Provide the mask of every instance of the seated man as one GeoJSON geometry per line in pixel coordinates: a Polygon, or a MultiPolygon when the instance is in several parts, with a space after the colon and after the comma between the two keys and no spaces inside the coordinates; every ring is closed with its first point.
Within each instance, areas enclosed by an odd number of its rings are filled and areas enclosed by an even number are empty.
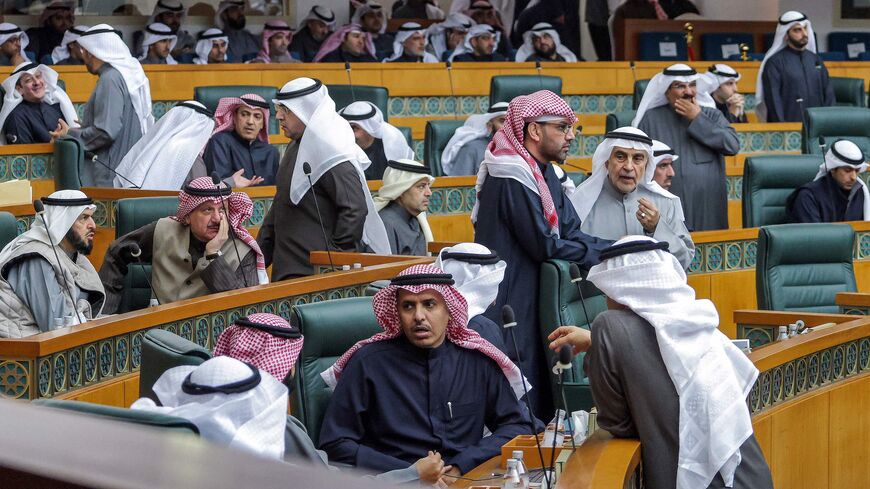
{"type": "Polygon", "coordinates": [[[89,26],[83,25],[77,25],[67,30],[61,43],[52,51],[51,56],[52,64],[57,65],[84,65],[82,54],[82,50],[77,41],[80,36],[89,29],[89,26]]]}
{"type": "MultiPolygon", "coordinates": [[[[158,0],[155,5],[147,24],[160,23],[166,25],[177,38],[177,42],[171,52],[172,56],[177,59],[182,55],[194,52],[196,40],[187,30],[182,28],[182,25],[186,19],[187,13],[186,9],[180,0],[158,0]]],[[[142,44],[145,34],[143,31],[137,31],[133,33],[133,53],[138,56],[142,55],[144,51],[142,44]]]]}
{"type": "Polygon", "coordinates": [[[65,32],[74,25],[75,18],[74,11],[77,2],[65,0],[55,0],[48,3],[43,10],[39,18],[38,27],[33,27],[27,30],[29,41],[28,49],[35,55],[35,61],[41,61],[44,56],[50,55],[55,48],[62,42],[65,32]]]}
{"type": "Polygon", "coordinates": [[[457,62],[468,61],[486,62],[497,61],[509,61],[501,54],[494,51],[500,37],[500,33],[490,26],[486,24],[478,24],[469,29],[462,44],[456,48],[451,56],[451,61],[457,62]]]}
{"type": "Polygon", "coordinates": [[[211,28],[199,33],[195,49],[196,56],[193,60],[193,64],[215,64],[227,62],[227,51],[229,43],[228,37],[219,29],[215,28],[211,28]]]}
{"type": "Polygon", "coordinates": [[[668,243],[670,250],[686,270],[694,257],[694,245],[685,224],[681,206],[678,198],[660,187],[653,179],[655,168],[652,163],[652,140],[640,130],[632,127],[623,127],[606,134],[593,155],[593,168],[591,176],[582,182],[570,199],[582,223],[581,230],[588,234],[607,239],[618,239],[627,235],[649,235],[660,241],[668,243]]]}
{"type": "Polygon", "coordinates": [[[703,488],[768,489],[773,487],[770,471],[754,435],[746,398],[759,373],[749,359],[719,329],[719,315],[710,300],[696,300],[694,291],[686,282],[686,276],[677,260],[665,250],[667,245],[645,236],[627,236],[601,254],[602,262],[591,269],[587,278],[607,296],[608,309],[593,321],[591,345],[584,359],[584,370],[588,376],[600,427],[618,438],[640,438],[644,486],[651,489],[674,488],[703,488]]]}
{"type": "Polygon", "coordinates": [[[335,14],[329,8],[319,5],[315,5],[311,9],[306,17],[300,22],[299,27],[296,32],[290,45],[290,51],[294,53],[303,63],[312,62],[319,51],[324,41],[334,30],[336,26],[335,14]]]}
{"type": "Polygon", "coordinates": [[[12,73],[2,84],[5,94],[0,112],[0,127],[3,131],[0,135],[0,144],[22,144],[45,143],[52,141],[51,131],[55,129],[61,119],[76,128],[77,113],[67,94],[58,85],[58,73],[46,66],[27,62],[16,67],[12,73]]]}
{"type": "Polygon", "coordinates": [[[289,48],[293,35],[292,30],[286,22],[282,20],[269,20],[264,24],[264,28],[262,34],[262,47],[257,57],[250,62],[257,63],[298,63],[301,62],[290,55],[289,48]]]}
{"type": "Polygon", "coordinates": [[[222,29],[228,38],[228,56],[233,62],[240,63],[255,56],[260,48],[260,39],[246,28],[246,18],[245,9],[248,2],[244,0],[222,0],[217,8],[215,19],[217,26],[222,29]]]}
{"type": "Polygon", "coordinates": [[[374,45],[370,34],[362,30],[362,27],[356,24],[348,24],[334,32],[326,39],[315,57],[313,62],[376,62],[374,45]]]}
{"type": "Polygon", "coordinates": [[[383,184],[374,198],[375,206],[385,226],[392,255],[428,256],[427,243],[434,240],[426,216],[429,198],[432,194],[430,186],[435,179],[424,165],[409,159],[401,159],[397,161],[390,160],[383,177],[383,184]]]}
{"type": "Polygon", "coordinates": [[[386,13],[381,5],[372,0],[368,1],[364,0],[361,6],[357,7],[351,20],[351,23],[360,25],[365,32],[369,33],[372,37],[375,48],[377,60],[382,60],[389,56],[394,51],[393,44],[394,39],[393,35],[385,32],[387,25],[386,13]]]}
{"type": "Polygon", "coordinates": [[[789,223],[815,223],[870,220],[870,197],[867,186],[858,174],[865,171],[868,167],[865,156],[856,144],[848,140],[839,140],[833,143],[825,155],[824,160],[813,182],[804,185],[793,192],[787,199],[786,210],[789,223]]]}
{"type": "Polygon", "coordinates": [[[261,251],[253,238],[242,225],[251,216],[253,205],[249,197],[242,193],[233,193],[224,185],[217,189],[209,177],[202,177],[194,180],[179,193],[179,206],[176,215],[160,219],[122,236],[111,243],[99,273],[107,292],[106,313],[115,313],[120,304],[123,280],[128,271],[128,264],[139,261],[152,263],[151,282],[154,298],[162,304],[255,285],[268,282],[261,251]],[[142,256],[132,257],[133,244],[139,247],[142,256]],[[224,204],[229,209],[229,217],[224,214],[224,204]],[[236,239],[229,238],[230,226],[236,239]]]}
{"type": "Polygon", "coordinates": [[[30,229],[13,240],[0,253],[0,338],[19,338],[90,320],[99,316],[105,297],[104,288],[96,271],[86,257],[92,249],[96,226],[92,217],[96,207],[84,193],[76,190],[60,190],[43,199],[45,213],[35,219],[30,229]]]}
{"type": "Polygon", "coordinates": [[[320,436],[320,445],[335,461],[381,471],[406,468],[432,450],[440,452],[449,467],[444,482],[454,482],[452,476],[461,475],[500,453],[501,446],[516,436],[531,432],[519,402],[523,381],[520,371],[505,355],[474,331],[466,328],[468,311],[465,299],[454,286],[451,276],[430,265],[415,265],[402,272],[373,297],[373,306],[378,322],[384,331],[351,347],[331,368],[321,374],[327,385],[335,389],[326,412],[320,436]],[[484,426],[493,433],[483,438],[484,426]]]}
{"type": "Polygon", "coordinates": [[[219,101],[215,116],[216,123],[211,139],[206,146],[203,157],[208,175],[216,171],[221,179],[232,178],[241,171],[240,177],[250,181],[249,185],[236,185],[234,186],[265,185],[274,185],[279,163],[279,151],[268,143],[268,124],[270,113],[269,104],[261,97],[255,94],[244,94],[240,98],[230,97],[223,98],[219,101]]]}
{"type": "Polygon", "coordinates": [[[391,56],[384,61],[389,62],[421,62],[434,63],[438,62],[437,58],[433,55],[425,51],[426,40],[425,37],[425,29],[419,24],[415,22],[406,22],[398,29],[393,46],[393,51],[391,56]]]}
{"type": "Polygon", "coordinates": [[[7,66],[18,66],[25,62],[30,61],[25,54],[24,50],[29,45],[29,38],[17,25],[5,22],[0,24],[0,64],[7,66]]]}
{"type": "Polygon", "coordinates": [[[177,42],[177,36],[173,33],[169,27],[161,23],[153,23],[146,26],[144,36],[142,43],[143,52],[139,58],[140,64],[168,64],[173,65],[178,63],[172,56],[171,53],[177,42]]]}
{"type": "MultiPolygon", "coordinates": [[[[488,25],[492,27],[494,31],[499,33],[496,43],[495,51],[504,56],[508,62],[508,56],[513,54],[508,32],[506,25],[511,25],[505,23],[502,16],[508,14],[495,8],[492,2],[488,0],[471,0],[466,8],[461,11],[472,19],[479,25],[488,25]]],[[[456,11],[456,5],[451,5],[451,10],[456,11]]],[[[504,7],[508,11],[511,7],[504,7]]]]}
{"type": "Polygon", "coordinates": [[[516,54],[515,61],[520,62],[551,61],[574,62],[578,61],[577,56],[569,49],[562,44],[558,33],[554,27],[548,23],[542,22],[536,24],[531,30],[527,31],[523,34],[524,43],[518,50],[516,54]]]}
{"type": "Polygon", "coordinates": [[[661,187],[667,191],[670,187],[675,173],[673,163],[680,158],[670,147],[658,140],[652,140],[653,163],[655,166],[655,170],[653,180],[661,187]]]}
{"type": "Polygon", "coordinates": [[[338,111],[340,115],[348,122],[353,130],[356,143],[366,154],[371,162],[364,173],[367,180],[377,180],[383,178],[389,160],[414,159],[414,153],[401,131],[385,121],[381,112],[374,104],[364,101],[357,101],[338,111]]]}
{"type": "Polygon", "coordinates": [[[445,174],[449,176],[455,176],[476,175],[483,160],[486,149],[495,133],[500,130],[505,119],[508,103],[503,101],[492,105],[485,114],[478,114],[470,116],[465,122],[463,126],[457,129],[446,145],[441,158],[441,165],[445,174]]]}
{"type": "Polygon", "coordinates": [[[716,104],[716,108],[720,110],[729,123],[747,123],[747,118],[744,107],[745,103],[744,96],[739,93],[737,83],[741,77],[739,73],[731,67],[725,64],[713,64],[705,75],[708,82],[707,88],[716,104]]]}
{"type": "Polygon", "coordinates": [[[441,20],[445,18],[445,13],[437,5],[437,0],[398,0],[392,5],[392,19],[426,19],[441,20]]]}
{"type": "Polygon", "coordinates": [[[457,47],[463,44],[465,36],[469,30],[475,23],[471,18],[459,12],[455,12],[450,14],[445,21],[430,25],[426,31],[428,50],[432,52],[439,61],[446,61],[457,47]]]}

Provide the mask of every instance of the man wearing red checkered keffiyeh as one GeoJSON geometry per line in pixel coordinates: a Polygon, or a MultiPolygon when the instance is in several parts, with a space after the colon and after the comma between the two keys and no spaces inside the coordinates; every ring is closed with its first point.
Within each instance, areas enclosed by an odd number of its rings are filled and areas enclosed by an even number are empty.
{"type": "Polygon", "coordinates": [[[262,252],[254,239],[244,227],[244,222],[252,216],[253,203],[246,194],[232,192],[223,182],[218,189],[209,177],[200,177],[190,182],[179,194],[179,205],[176,214],[146,225],[117,239],[110,244],[100,271],[100,277],[106,288],[107,296],[104,310],[111,313],[123,312],[121,302],[125,276],[131,266],[138,267],[140,263],[152,263],[151,282],[153,290],[152,298],[162,304],[245,287],[268,283],[262,252]]]}
{"type": "Polygon", "coordinates": [[[460,292],[454,288],[452,276],[431,265],[415,265],[402,272],[373,298],[374,314],[384,331],[354,345],[329,369],[321,374],[328,386],[335,389],[325,416],[320,435],[320,444],[333,460],[380,471],[403,469],[433,450],[439,452],[450,467],[447,475],[460,475],[499,453],[502,445],[517,435],[531,432],[518,398],[522,393],[522,375],[514,363],[476,332],[467,328],[467,304],[460,292]],[[492,432],[491,436],[482,438],[484,426],[492,432]]]}
{"type": "Polygon", "coordinates": [[[245,94],[238,97],[229,97],[221,98],[215,111],[215,126],[211,138],[206,146],[203,157],[208,175],[216,171],[221,179],[232,178],[236,187],[255,185],[274,185],[279,162],[279,151],[269,144],[268,131],[270,112],[270,104],[260,96],[255,94],[245,94]]]}
{"type": "Polygon", "coordinates": [[[300,331],[280,316],[266,313],[257,313],[237,320],[220,335],[214,350],[214,356],[225,355],[243,361],[268,372],[281,382],[294,373],[297,360],[303,346],[304,338],[300,331]]]}
{"type": "MultiPolygon", "coordinates": [[[[496,322],[503,305],[512,305],[519,327],[515,328],[523,370],[533,385],[546,386],[550,384],[539,327],[554,328],[560,325],[538,325],[538,282],[541,263],[552,258],[576,262],[586,268],[598,263],[598,253],[613,242],[596,238],[581,232],[581,223],[573,206],[561,190],[560,182],[551,163],[560,164],[565,161],[574,136],[576,117],[568,104],[553,92],[542,90],[531,94],[516,97],[509,104],[503,126],[494,136],[487,149],[479,170],[476,188],[478,193],[472,217],[475,223],[475,241],[496,252],[508,265],[495,304],[488,309],[487,316],[496,322]]],[[[534,412],[539,418],[549,419],[552,414],[553,401],[546,388],[529,392],[534,412]]]]}

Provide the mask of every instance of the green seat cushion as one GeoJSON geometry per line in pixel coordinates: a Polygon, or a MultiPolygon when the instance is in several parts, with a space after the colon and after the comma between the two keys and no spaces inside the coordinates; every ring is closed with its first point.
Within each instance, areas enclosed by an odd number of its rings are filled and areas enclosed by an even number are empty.
{"type": "Polygon", "coordinates": [[[823,160],[821,156],[811,155],[765,155],[748,157],[745,162],[743,179],[742,196],[743,226],[747,228],[787,223],[786,200],[795,189],[813,180],[823,160]]]}

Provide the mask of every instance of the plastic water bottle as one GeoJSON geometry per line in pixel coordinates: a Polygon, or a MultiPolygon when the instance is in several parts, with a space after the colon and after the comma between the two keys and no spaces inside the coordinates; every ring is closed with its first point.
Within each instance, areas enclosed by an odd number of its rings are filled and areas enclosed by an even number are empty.
{"type": "Polygon", "coordinates": [[[793,337],[797,335],[798,325],[795,323],[788,325],[788,336],[789,338],[793,337]]]}
{"type": "Polygon", "coordinates": [[[158,300],[157,299],[152,297],[149,301],[149,307],[155,307],[160,305],[158,300]]]}
{"type": "Polygon", "coordinates": [[[507,469],[503,477],[501,489],[524,489],[529,486],[524,486],[518,472],[518,465],[517,460],[512,458],[507,460],[507,469]]]}
{"type": "Polygon", "coordinates": [[[529,474],[525,465],[524,460],[524,454],[522,450],[512,450],[512,456],[517,462],[517,470],[523,484],[523,487],[529,487],[529,474]]]}
{"type": "Polygon", "coordinates": [[[788,339],[788,336],[787,331],[788,327],[786,326],[779,326],[778,329],[778,335],[776,341],[783,341],[788,339]]]}

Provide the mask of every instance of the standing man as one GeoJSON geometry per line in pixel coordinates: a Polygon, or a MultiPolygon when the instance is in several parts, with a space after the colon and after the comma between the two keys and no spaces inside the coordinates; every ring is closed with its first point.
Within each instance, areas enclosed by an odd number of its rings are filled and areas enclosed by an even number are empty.
{"type": "Polygon", "coordinates": [[[675,150],[681,156],[670,192],[681,198],[687,225],[690,231],[702,231],[728,228],[727,194],[724,157],[736,154],[741,147],[736,133],[720,111],[716,109],[710,95],[697,91],[697,80],[699,76],[694,69],[684,64],[674,64],[653,77],[643,96],[632,124],[654,139],[660,140],[675,150]]]}
{"type": "Polygon", "coordinates": [[[426,217],[431,193],[431,185],[435,180],[425,165],[409,159],[403,159],[396,161],[390,160],[383,177],[383,184],[374,200],[375,206],[384,224],[390,244],[391,254],[400,255],[428,256],[427,243],[434,241],[432,233],[426,217]]]}
{"type": "Polygon", "coordinates": [[[741,75],[727,64],[712,64],[705,75],[708,85],[705,89],[710,91],[717,108],[725,117],[729,123],[747,123],[747,118],[745,111],[745,100],[743,95],[738,92],[738,87],[737,83],[740,79],[741,75]]]}
{"type": "Polygon", "coordinates": [[[62,120],[51,136],[57,138],[68,134],[82,142],[85,151],[92,152],[102,164],[96,162],[85,166],[81,181],[87,186],[112,187],[115,169],[129,150],[154,123],[149,82],[138,60],[131,56],[118,31],[108,24],[99,24],[87,30],[78,40],[88,72],[100,77],[85,107],[81,128],[71,128],[62,120]]]}
{"type": "Polygon", "coordinates": [[[233,62],[239,63],[255,56],[260,49],[260,43],[258,37],[246,29],[245,0],[222,0],[219,5],[215,17],[215,24],[223,30],[228,39],[228,55],[233,62]]]}
{"type": "Polygon", "coordinates": [[[329,8],[319,5],[315,5],[311,9],[306,17],[302,20],[290,46],[290,51],[296,54],[301,61],[306,63],[314,61],[315,57],[318,53],[322,44],[336,27],[336,20],[335,15],[329,8]]]}
{"type": "Polygon", "coordinates": [[[388,160],[413,159],[414,153],[401,131],[384,120],[382,112],[373,104],[366,101],[357,101],[338,111],[340,115],[349,122],[353,130],[356,143],[365,153],[371,163],[365,171],[366,180],[378,180],[382,178],[386,169],[388,160]]]}
{"type": "Polygon", "coordinates": [[[272,276],[274,281],[313,274],[314,270],[310,262],[310,252],[325,249],[325,239],[331,249],[338,251],[362,251],[366,245],[379,254],[390,254],[390,249],[385,230],[372,201],[363,173],[369,162],[362,150],[356,145],[351,127],[336,111],[334,101],[329,97],[327,88],[319,80],[303,77],[292,80],[284,85],[273,102],[277,109],[277,118],[285,135],[292,139],[285,152],[277,174],[275,199],[259,231],[258,240],[268,265],[272,264],[272,276]]]}
{"type": "Polygon", "coordinates": [[[30,41],[28,46],[30,52],[34,53],[36,61],[41,61],[44,56],[50,55],[55,48],[62,42],[65,32],[74,25],[75,18],[74,11],[76,2],[65,0],[56,0],[47,4],[39,18],[39,27],[30,28],[26,31],[30,41]]]}
{"type": "Polygon", "coordinates": [[[535,387],[529,394],[535,416],[549,420],[552,415],[552,400],[548,388],[550,384],[538,324],[538,299],[539,271],[541,263],[551,258],[575,261],[585,268],[598,263],[598,252],[612,242],[592,237],[580,231],[581,223],[571,203],[565,195],[551,164],[564,162],[574,136],[573,128],[577,118],[566,102],[553,92],[542,90],[529,95],[515,97],[509,105],[504,125],[495,135],[487,150],[478,175],[478,198],[471,216],[475,226],[475,241],[496,252],[507,264],[505,279],[500,285],[498,297],[486,315],[494,320],[500,320],[502,305],[511,305],[516,313],[517,323],[522,326],[515,329],[516,341],[522,347],[520,363],[529,380],[535,387]]]}
{"type": "Polygon", "coordinates": [[[832,106],[836,103],[833,88],[830,83],[828,71],[818,54],[815,38],[811,23],[804,14],[794,11],[789,11],[780,16],[773,44],[766,54],[759,69],[756,85],[756,111],[761,121],[774,122],[802,122],[804,110],[811,107],[832,106]]]}
{"type": "Polygon", "coordinates": [[[813,182],[804,185],[793,192],[787,199],[786,210],[789,222],[812,223],[854,221],[870,220],[870,197],[866,183],[858,176],[868,168],[865,156],[856,144],[848,140],[836,140],[828,150],[813,182]]]}

